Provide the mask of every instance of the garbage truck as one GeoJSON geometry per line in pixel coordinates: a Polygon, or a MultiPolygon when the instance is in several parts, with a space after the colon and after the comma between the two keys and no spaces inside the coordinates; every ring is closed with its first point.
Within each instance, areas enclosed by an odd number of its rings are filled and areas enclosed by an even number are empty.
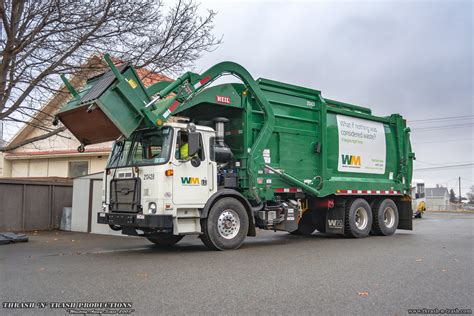
{"type": "Polygon", "coordinates": [[[104,55],[110,71],[89,80],[79,92],[62,76],[63,80],[73,97],[57,114],[56,118],[81,142],[80,152],[88,145],[113,140],[114,144],[104,173],[102,210],[98,214],[97,221],[127,235],[141,236],[161,246],[171,246],[187,235],[197,235],[208,248],[215,250],[238,249],[247,236],[256,236],[258,230],[285,231],[293,234],[308,235],[316,231],[356,238],[372,235],[392,236],[397,229],[412,230],[411,186],[414,154],[410,144],[410,129],[401,115],[375,116],[368,108],[324,98],[318,90],[262,78],[255,80],[245,68],[233,62],[221,62],[200,74],[189,72],[172,81],[159,82],[146,88],[131,64],[114,65],[109,56],[104,55]],[[239,79],[238,83],[216,84],[216,79],[230,74],[239,79]]]}

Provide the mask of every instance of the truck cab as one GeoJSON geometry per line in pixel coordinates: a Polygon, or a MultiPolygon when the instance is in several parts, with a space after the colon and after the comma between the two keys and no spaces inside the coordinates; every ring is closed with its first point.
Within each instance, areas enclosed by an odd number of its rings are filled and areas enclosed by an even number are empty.
{"type": "Polygon", "coordinates": [[[181,123],[169,123],[161,129],[154,128],[137,130],[127,139],[121,138],[115,142],[108,163],[104,177],[103,211],[99,216],[99,221],[110,223],[113,229],[125,229],[124,233],[132,235],[139,234],[151,235],[159,233],[170,233],[174,235],[201,233],[199,209],[203,208],[210,197],[217,192],[217,165],[211,156],[210,146],[216,135],[215,131],[210,127],[181,123]],[[128,225],[134,223],[141,227],[142,233],[128,225]]]}

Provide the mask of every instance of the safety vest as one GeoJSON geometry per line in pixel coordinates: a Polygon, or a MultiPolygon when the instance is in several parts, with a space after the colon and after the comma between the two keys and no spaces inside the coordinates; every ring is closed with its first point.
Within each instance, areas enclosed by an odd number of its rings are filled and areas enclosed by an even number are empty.
{"type": "Polygon", "coordinates": [[[189,150],[188,152],[188,143],[186,143],[182,145],[180,149],[180,158],[186,160],[188,160],[189,159],[188,154],[189,150]]]}

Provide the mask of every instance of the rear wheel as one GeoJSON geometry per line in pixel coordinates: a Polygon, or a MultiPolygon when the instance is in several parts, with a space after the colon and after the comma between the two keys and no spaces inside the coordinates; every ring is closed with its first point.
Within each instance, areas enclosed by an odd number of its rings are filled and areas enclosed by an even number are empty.
{"type": "Polygon", "coordinates": [[[344,233],[344,237],[359,238],[368,236],[371,230],[372,222],[372,214],[370,206],[366,200],[361,198],[360,198],[347,202],[345,210],[344,233]]]}
{"type": "Polygon", "coordinates": [[[385,199],[374,202],[372,210],[373,212],[373,223],[371,233],[375,235],[379,235],[388,236],[394,234],[398,226],[399,218],[398,209],[394,201],[390,199],[385,199]]]}
{"type": "Polygon", "coordinates": [[[238,249],[241,246],[247,234],[249,226],[249,220],[244,206],[237,200],[230,197],[219,199],[212,207],[207,218],[202,220],[201,225],[203,232],[201,236],[202,241],[209,249],[216,250],[238,249]]]}
{"type": "Polygon", "coordinates": [[[159,234],[152,235],[147,237],[148,240],[153,243],[159,246],[165,247],[169,247],[174,245],[180,241],[184,236],[182,235],[175,235],[163,233],[159,233],[159,234]]]}

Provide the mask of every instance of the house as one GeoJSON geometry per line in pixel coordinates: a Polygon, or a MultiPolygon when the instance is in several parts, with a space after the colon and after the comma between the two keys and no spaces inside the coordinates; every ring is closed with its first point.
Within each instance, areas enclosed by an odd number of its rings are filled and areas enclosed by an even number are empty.
{"type": "MultiPolygon", "coordinates": [[[[51,137],[29,144],[21,145],[26,140],[42,135],[45,132],[26,123],[7,144],[8,147],[19,147],[0,154],[0,177],[66,177],[73,178],[79,176],[104,171],[112,143],[109,142],[87,146],[84,152],[80,153],[76,150],[81,143],[67,130],[51,137]]],[[[66,87],[62,87],[60,91],[50,99],[36,115],[29,122],[39,122],[46,126],[51,126],[53,117],[66,102],[72,97],[66,87]]],[[[72,76],[69,81],[78,90],[83,86],[87,79],[99,74],[103,71],[104,61],[98,56],[92,56],[84,66],[83,70],[72,76]]],[[[159,81],[170,81],[171,79],[163,75],[153,73],[143,68],[138,68],[137,73],[147,87],[159,81]]]]}
{"type": "Polygon", "coordinates": [[[434,188],[425,188],[426,206],[427,210],[445,210],[449,209],[450,205],[449,200],[449,193],[447,188],[442,186],[438,186],[434,188]]]}

